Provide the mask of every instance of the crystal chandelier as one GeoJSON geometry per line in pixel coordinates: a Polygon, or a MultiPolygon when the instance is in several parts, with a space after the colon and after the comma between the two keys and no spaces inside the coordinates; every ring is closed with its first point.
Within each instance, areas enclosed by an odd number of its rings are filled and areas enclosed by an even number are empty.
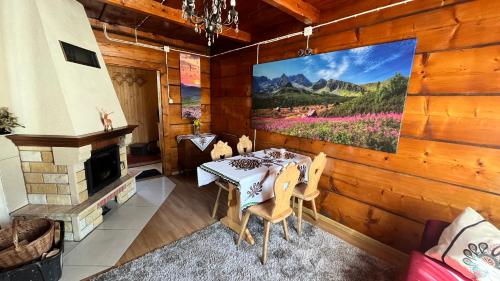
{"type": "Polygon", "coordinates": [[[230,8],[227,12],[227,17],[225,21],[222,20],[222,11],[227,9],[226,0],[203,0],[204,10],[203,15],[196,13],[195,0],[182,0],[182,15],[183,19],[188,20],[195,25],[195,32],[200,33],[202,32],[202,26],[205,31],[206,38],[208,39],[208,46],[210,46],[222,31],[223,25],[230,26],[234,24],[235,26],[235,31],[238,32],[238,23],[239,25],[238,13],[235,8],[236,4],[236,0],[230,0],[230,8]]]}

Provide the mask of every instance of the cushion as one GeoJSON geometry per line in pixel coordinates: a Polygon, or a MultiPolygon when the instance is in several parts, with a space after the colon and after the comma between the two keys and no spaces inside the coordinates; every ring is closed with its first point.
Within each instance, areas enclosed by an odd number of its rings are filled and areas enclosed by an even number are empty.
{"type": "Polygon", "coordinates": [[[488,222],[479,214],[471,208],[467,208],[463,213],[456,218],[454,222],[444,230],[439,239],[438,245],[428,250],[425,254],[430,257],[443,262],[468,278],[474,280],[487,281],[500,280],[500,231],[492,224],[488,222]]]}
{"type": "Polygon", "coordinates": [[[438,220],[428,220],[425,225],[424,232],[423,232],[419,249],[420,253],[425,253],[425,252],[438,244],[440,237],[442,233],[451,223],[438,220]]]}
{"type": "Polygon", "coordinates": [[[410,258],[410,263],[405,280],[408,281],[468,281],[471,279],[464,278],[461,274],[454,271],[434,260],[417,251],[412,251],[410,258]]]}

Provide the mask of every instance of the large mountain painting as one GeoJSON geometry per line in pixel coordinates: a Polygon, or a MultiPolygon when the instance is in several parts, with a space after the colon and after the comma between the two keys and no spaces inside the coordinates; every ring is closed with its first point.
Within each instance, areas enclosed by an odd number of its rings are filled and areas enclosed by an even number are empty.
{"type": "Polygon", "coordinates": [[[406,40],[363,47],[262,64],[253,65],[253,107],[252,124],[254,128],[283,134],[394,153],[396,152],[400,134],[401,121],[406,97],[407,88],[412,66],[416,43],[415,39],[406,40]]]}
{"type": "Polygon", "coordinates": [[[182,109],[182,117],[184,118],[197,119],[201,117],[201,86],[200,57],[194,55],[182,53],[180,55],[180,69],[181,87],[182,109]]]}

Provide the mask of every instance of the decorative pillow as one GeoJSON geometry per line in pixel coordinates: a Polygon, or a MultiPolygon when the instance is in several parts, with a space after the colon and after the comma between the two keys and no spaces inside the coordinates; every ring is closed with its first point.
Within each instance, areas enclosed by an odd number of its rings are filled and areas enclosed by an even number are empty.
{"type": "Polygon", "coordinates": [[[500,280],[500,231],[492,224],[488,222],[479,214],[471,208],[466,208],[464,212],[455,219],[454,222],[445,229],[439,239],[438,245],[428,250],[425,254],[430,257],[443,262],[472,280],[485,281],[500,280]]]}

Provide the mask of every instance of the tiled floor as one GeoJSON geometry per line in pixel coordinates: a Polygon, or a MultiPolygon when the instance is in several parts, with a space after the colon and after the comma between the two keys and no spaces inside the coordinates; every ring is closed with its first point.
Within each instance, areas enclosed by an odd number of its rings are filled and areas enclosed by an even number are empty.
{"type": "Polygon", "coordinates": [[[130,172],[135,171],[142,171],[152,169],[157,169],[160,173],[162,170],[162,163],[160,162],[152,164],[137,167],[129,168],[128,169],[130,172]]]}
{"type": "MultiPolygon", "coordinates": [[[[103,223],[87,237],[82,242],[66,242],[63,263],[63,273],[62,280],[80,280],[115,265],[120,258],[162,204],[174,189],[175,184],[166,177],[158,177],[137,182],[137,193],[124,204],[117,208],[112,209],[109,213],[105,215],[103,223]]],[[[137,168],[133,168],[144,170],[154,168],[158,168],[157,165],[150,165],[137,168]]]]}

